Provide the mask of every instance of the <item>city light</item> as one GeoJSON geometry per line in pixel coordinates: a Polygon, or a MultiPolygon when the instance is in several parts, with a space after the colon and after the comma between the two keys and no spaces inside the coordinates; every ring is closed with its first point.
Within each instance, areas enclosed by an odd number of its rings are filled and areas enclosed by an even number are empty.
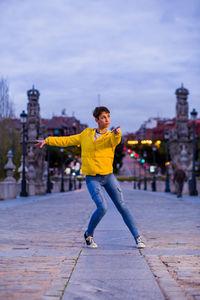
{"type": "Polygon", "coordinates": [[[147,144],[151,145],[152,144],[152,140],[143,140],[142,139],[141,144],[147,144]]]}
{"type": "Polygon", "coordinates": [[[130,145],[134,145],[140,143],[136,140],[132,140],[134,141],[128,141],[127,143],[130,145]]]}
{"type": "MultiPolygon", "coordinates": [[[[142,141],[136,140],[130,140],[126,142],[128,143],[126,144],[131,145],[136,145],[140,143],[141,144],[152,145],[153,141],[151,140],[140,140],[142,141]]],[[[158,140],[154,143],[158,149],[159,145],[160,147],[161,142],[162,141],[158,140]]]]}
{"type": "Polygon", "coordinates": [[[162,141],[158,140],[153,144],[155,144],[157,148],[159,148],[161,143],[161,142],[162,141]]]}

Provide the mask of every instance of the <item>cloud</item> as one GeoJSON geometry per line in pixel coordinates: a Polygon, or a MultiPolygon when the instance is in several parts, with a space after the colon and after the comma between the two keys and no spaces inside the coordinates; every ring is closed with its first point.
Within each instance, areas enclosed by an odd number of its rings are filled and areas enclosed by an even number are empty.
{"type": "Polygon", "coordinates": [[[197,110],[200,93],[199,86],[199,52],[200,40],[199,35],[200,27],[199,10],[200,6],[197,0],[186,1],[126,0],[126,4],[121,0],[70,0],[46,1],[33,0],[25,1],[9,0],[0,2],[0,7],[2,14],[0,21],[1,75],[9,78],[11,94],[15,102],[16,112],[20,113],[27,103],[26,91],[34,84],[40,91],[41,115],[45,117],[60,113],[64,106],[69,116],[73,110],[80,120],[92,126],[93,120],[89,121],[88,115],[98,103],[96,95],[101,94],[101,102],[108,105],[112,111],[113,122],[121,124],[124,131],[136,130],[144,120],[159,113],[163,116],[175,116],[175,100],[174,91],[182,82],[191,91],[189,101],[197,110]]]}

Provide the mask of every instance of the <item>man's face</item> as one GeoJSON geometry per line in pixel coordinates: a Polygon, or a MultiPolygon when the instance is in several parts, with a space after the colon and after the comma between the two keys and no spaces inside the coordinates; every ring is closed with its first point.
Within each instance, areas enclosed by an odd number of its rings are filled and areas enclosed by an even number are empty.
{"type": "Polygon", "coordinates": [[[99,128],[107,128],[109,127],[111,118],[110,119],[110,114],[105,112],[102,112],[99,116],[98,120],[96,117],[95,119],[98,124],[99,128]]]}

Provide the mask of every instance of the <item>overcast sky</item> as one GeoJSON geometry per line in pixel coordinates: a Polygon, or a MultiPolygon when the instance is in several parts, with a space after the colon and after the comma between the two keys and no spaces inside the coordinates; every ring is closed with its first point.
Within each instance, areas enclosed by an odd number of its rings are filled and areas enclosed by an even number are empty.
{"type": "Polygon", "coordinates": [[[27,100],[26,91],[34,85],[40,92],[41,117],[49,117],[53,115],[60,115],[62,109],[66,107],[66,112],[70,117],[73,111],[81,123],[86,123],[91,127],[95,126],[92,115],[93,108],[99,104],[110,107],[113,126],[121,125],[122,131],[129,132],[137,130],[142,123],[150,117],[174,117],[176,98],[174,92],[183,83],[190,93],[188,101],[190,112],[194,106],[200,114],[200,0],[66,0],[0,0],[0,76],[8,79],[10,87],[10,95],[15,104],[16,116],[27,106],[27,100]]]}

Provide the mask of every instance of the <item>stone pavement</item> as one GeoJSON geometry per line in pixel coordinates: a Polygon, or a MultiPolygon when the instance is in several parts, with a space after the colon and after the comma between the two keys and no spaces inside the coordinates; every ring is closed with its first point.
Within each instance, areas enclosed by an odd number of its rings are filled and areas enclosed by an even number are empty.
{"type": "Polygon", "coordinates": [[[156,193],[145,191],[134,191],[131,184],[126,183],[122,186],[127,203],[134,215],[139,229],[147,244],[147,248],[143,250],[136,249],[134,240],[109,200],[109,210],[95,232],[95,240],[99,245],[99,249],[89,249],[84,246],[83,234],[94,206],[85,187],[81,190],[38,197],[30,197],[4,201],[0,201],[0,299],[38,300],[70,299],[106,299],[147,299],[174,299],[178,300],[191,299],[200,299],[200,236],[199,232],[200,226],[199,214],[200,202],[200,197],[193,197],[185,196],[181,199],[177,199],[174,195],[163,193],[156,193]]]}

